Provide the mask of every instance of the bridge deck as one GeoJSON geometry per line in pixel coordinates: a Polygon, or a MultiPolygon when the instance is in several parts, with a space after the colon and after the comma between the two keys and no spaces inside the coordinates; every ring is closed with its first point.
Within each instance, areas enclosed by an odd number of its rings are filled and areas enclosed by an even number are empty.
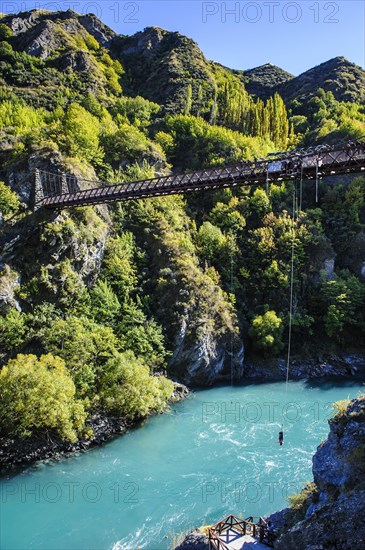
{"type": "Polygon", "coordinates": [[[316,179],[316,200],[318,195],[318,179],[324,176],[357,173],[365,170],[365,140],[332,146],[321,146],[320,148],[297,151],[290,151],[274,159],[265,159],[239,162],[234,165],[206,169],[184,174],[175,174],[138,181],[123,183],[113,183],[82,180],[70,174],[54,174],[37,170],[35,176],[35,207],[58,208],[107,203],[152,197],[201,191],[216,190],[221,188],[248,185],[266,185],[268,191],[270,183],[293,179],[316,179]]]}

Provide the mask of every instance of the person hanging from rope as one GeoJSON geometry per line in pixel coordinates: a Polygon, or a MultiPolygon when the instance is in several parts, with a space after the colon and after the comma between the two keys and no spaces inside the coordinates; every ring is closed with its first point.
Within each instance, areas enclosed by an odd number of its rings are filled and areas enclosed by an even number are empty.
{"type": "Polygon", "coordinates": [[[281,428],[281,431],[279,431],[279,437],[278,441],[281,447],[283,444],[284,438],[283,429],[283,425],[281,428]]]}

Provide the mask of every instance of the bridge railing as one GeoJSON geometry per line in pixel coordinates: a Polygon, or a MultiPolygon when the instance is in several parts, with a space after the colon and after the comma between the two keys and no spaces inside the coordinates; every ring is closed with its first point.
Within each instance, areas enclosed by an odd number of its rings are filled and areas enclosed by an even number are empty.
{"type": "Polygon", "coordinates": [[[365,170],[365,141],[360,140],[356,142],[291,151],[273,156],[269,159],[256,159],[252,161],[242,161],[228,166],[208,168],[184,174],[177,174],[124,183],[97,182],[90,180],[77,178],[69,174],[54,174],[44,171],[36,171],[39,184],[38,203],[50,208],[99,203],[150,197],[204,190],[248,184],[266,184],[267,188],[270,182],[296,178],[314,179],[318,182],[320,176],[365,170]]]}

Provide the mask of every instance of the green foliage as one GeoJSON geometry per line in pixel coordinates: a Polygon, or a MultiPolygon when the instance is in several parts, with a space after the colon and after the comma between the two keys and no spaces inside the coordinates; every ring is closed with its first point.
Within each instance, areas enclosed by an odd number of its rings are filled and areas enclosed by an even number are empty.
{"type": "Polygon", "coordinates": [[[133,419],[146,416],[152,412],[161,412],[165,409],[167,400],[172,396],[173,390],[173,383],[162,376],[151,376],[148,367],[134,356],[132,352],[126,352],[118,355],[108,361],[100,376],[100,401],[103,408],[109,413],[116,415],[133,419]]]}
{"type": "Polygon", "coordinates": [[[136,252],[134,240],[132,233],[126,232],[108,240],[104,259],[104,266],[103,271],[107,280],[118,297],[119,301],[123,302],[130,294],[135,287],[137,282],[136,273],[136,268],[133,261],[134,256],[136,252]]]}
{"type": "Polygon", "coordinates": [[[13,308],[4,316],[0,316],[0,347],[1,353],[13,354],[23,347],[26,340],[27,328],[25,315],[13,308]]]}
{"type": "Polygon", "coordinates": [[[120,123],[117,131],[103,136],[102,144],[104,148],[106,160],[115,170],[126,164],[132,164],[137,161],[144,159],[151,164],[165,161],[165,156],[160,145],[149,140],[143,132],[137,128],[127,123],[120,123]]]}
{"type": "Polygon", "coordinates": [[[303,134],[305,143],[312,143],[316,141],[334,143],[339,140],[360,139],[365,133],[365,113],[363,105],[360,103],[336,100],[331,90],[325,93],[323,89],[319,88],[314,96],[308,100],[304,98],[304,104],[297,100],[292,101],[292,109],[294,114],[291,118],[295,128],[295,130],[303,134]]]}
{"type": "Polygon", "coordinates": [[[160,109],[160,106],[156,103],[151,102],[140,96],[135,97],[124,97],[117,99],[111,109],[111,112],[114,117],[119,115],[133,126],[142,129],[146,129],[152,120],[153,121],[160,109]]]}
{"type": "Polygon", "coordinates": [[[282,341],[282,319],[278,317],[275,311],[267,311],[265,314],[256,316],[253,320],[249,332],[255,347],[259,350],[277,352],[281,350],[283,344],[282,341]]]}
{"type": "Polygon", "coordinates": [[[198,242],[202,249],[202,254],[206,259],[211,260],[218,257],[226,245],[227,241],[225,237],[220,228],[215,226],[209,222],[204,222],[200,228],[198,234],[198,242]]]}
{"type": "Polygon", "coordinates": [[[323,318],[324,323],[328,336],[333,337],[341,342],[343,338],[343,332],[346,327],[358,327],[364,330],[365,320],[364,314],[365,300],[365,287],[355,276],[337,278],[323,283],[321,295],[323,304],[328,305],[327,310],[323,318]]]}
{"type": "Polygon", "coordinates": [[[98,280],[96,285],[91,292],[91,306],[94,317],[97,322],[106,325],[114,326],[121,308],[118,298],[106,281],[98,280]]]}
{"type": "Polygon", "coordinates": [[[124,303],[121,319],[118,325],[117,330],[121,345],[126,350],[132,350],[138,357],[142,358],[145,364],[152,368],[163,365],[165,362],[167,354],[164,345],[164,337],[161,328],[154,319],[148,319],[142,310],[136,304],[129,300],[124,303]]]}
{"type": "Polygon", "coordinates": [[[78,395],[92,398],[95,392],[97,373],[101,370],[110,357],[114,356],[118,348],[118,342],[111,328],[99,325],[87,318],[71,316],[66,319],[56,319],[44,333],[43,342],[45,349],[49,352],[62,358],[70,372],[75,384],[78,395]]]}
{"type": "Polygon", "coordinates": [[[6,24],[2,23],[0,23],[0,41],[4,41],[10,38],[13,34],[11,28],[9,28],[6,24]]]}
{"type": "Polygon", "coordinates": [[[256,156],[263,156],[273,146],[271,142],[261,137],[248,137],[241,133],[217,126],[212,126],[202,119],[189,115],[177,115],[166,119],[166,131],[173,139],[169,146],[169,159],[175,164],[190,168],[194,168],[232,163],[246,159],[252,159],[256,156]]]}
{"type": "Polygon", "coordinates": [[[333,415],[336,420],[340,420],[344,418],[346,414],[347,409],[351,401],[349,399],[345,399],[333,403],[332,408],[333,415]]]}
{"type": "Polygon", "coordinates": [[[101,158],[102,154],[99,148],[99,141],[100,125],[99,120],[78,104],[72,103],[66,111],[63,125],[66,139],[65,146],[68,154],[84,159],[91,162],[101,158]]]}
{"type": "Polygon", "coordinates": [[[239,201],[236,197],[232,197],[228,204],[220,202],[217,202],[210,214],[210,219],[219,227],[224,230],[228,231],[237,232],[244,229],[246,225],[246,220],[240,212],[240,208],[239,201]]]}
{"type": "Polygon", "coordinates": [[[16,213],[19,208],[20,203],[18,195],[9,188],[4,182],[0,181],[0,214],[4,215],[16,213]]]}
{"type": "Polygon", "coordinates": [[[40,138],[40,131],[45,125],[45,113],[43,109],[35,109],[18,101],[5,101],[0,104],[0,129],[16,137],[22,137],[31,141],[33,141],[40,138]]]}
{"type": "Polygon", "coordinates": [[[62,439],[74,441],[83,429],[86,416],[82,402],[75,398],[75,387],[63,361],[58,357],[48,354],[42,355],[39,359],[34,355],[19,355],[14,359],[10,360],[0,371],[0,400],[1,404],[0,429],[2,435],[28,437],[40,430],[54,432],[62,439]]]}
{"type": "Polygon", "coordinates": [[[314,482],[307,482],[301,492],[289,496],[288,498],[291,511],[295,514],[295,521],[299,521],[304,519],[307,510],[309,505],[313,503],[318,502],[318,489],[314,482]]]}

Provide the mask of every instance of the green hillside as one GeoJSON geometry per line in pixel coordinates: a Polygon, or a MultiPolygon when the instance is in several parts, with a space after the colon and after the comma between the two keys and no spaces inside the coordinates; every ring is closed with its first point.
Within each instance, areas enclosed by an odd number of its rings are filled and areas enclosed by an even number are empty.
{"type": "Polygon", "coordinates": [[[320,182],[320,200],[317,205],[312,183],[304,182],[302,210],[292,222],[293,183],[272,184],[269,195],[256,187],[193,195],[188,198],[177,196],[99,207],[75,208],[59,212],[31,211],[32,182],[29,175],[36,167],[53,172],[66,172],[92,180],[126,181],[200,167],[221,166],[311,142],[359,137],[365,134],[365,108],[348,77],[327,89],[325,82],[309,96],[304,85],[294,96],[296,77],[277,85],[286,75],[273,68],[273,82],[256,72],[256,82],[275,93],[263,99],[241,75],[207,60],[192,39],[153,26],[130,37],[116,35],[94,16],[62,12],[30,11],[0,19],[0,362],[0,399],[4,411],[0,419],[0,437],[34,437],[45,432],[58,439],[93,437],[89,421],[97,415],[133,421],[164,409],[173,392],[172,377],[194,385],[207,385],[244,375],[244,356],[269,362],[284,353],[287,341],[292,238],[295,247],[293,353],[324,354],[360,348],[364,338],[365,190],[362,176],[341,182],[320,182]],[[51,388],[49,400],[41,407],[43,393],[51,388]]]}

